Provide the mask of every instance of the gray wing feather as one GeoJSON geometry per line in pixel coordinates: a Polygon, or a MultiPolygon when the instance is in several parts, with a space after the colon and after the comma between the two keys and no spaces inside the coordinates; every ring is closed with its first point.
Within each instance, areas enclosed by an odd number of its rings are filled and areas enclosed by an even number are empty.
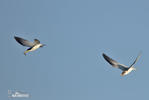
{"type": "Polygon", "coordinates": [[[30,42],[29,41],[19,37],[14,36],[15,40],[19,43],[24,46],[30,47],[34,46],[34,43],[30,42]]]}
{"type": "Polygon", "coordinates": [[[123,71],[128,69],[128,67],[124,65],[117,62],[111,58],[107,56],[107,55],[103,53],[103,56],[106,61],[113,66],[113,67],[118,68],[122,70],[123,70],[123,71]]]}
{"type": "Polygon", "coordinates": [[[38,39],[34,39],[34,45],[39,44],[40,44],[40,41],[38,39]]]}
{"type": "Polygon", "coordinates": [[[137,62],[141,55],[141,53],[139,53],[139,54],[135,60],[130,66],[131,67],[137,62]]]}

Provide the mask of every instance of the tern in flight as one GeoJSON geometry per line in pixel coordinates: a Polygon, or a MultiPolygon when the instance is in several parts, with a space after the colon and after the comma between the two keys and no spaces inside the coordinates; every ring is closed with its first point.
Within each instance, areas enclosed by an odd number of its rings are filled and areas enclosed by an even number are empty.
{"type": "Polygon", "coordinates": [[[105,60],[114,67],[117,68],[121,69],[122,71],[121,76],[124,76],[128,74],[133,70],[135,70],[137,69],[132,66],[136,63],[140,56],[140,53],[135,60],[129,67],[119,63],[106,55],[107,54],[102,53],[104,54],[102,54],[105,60]]]}
{"type": "Polygon", "coordinates": [[[24,53],[25,56],[26,54],[27,53],[33,51],[41,47],[45,46],[43,43],[42,45],[38,39],[34,39],[34,42],[31,42],[22,38],[14,36],[15,40],[22,45],[25,46],[29,47],[24,53]]]}

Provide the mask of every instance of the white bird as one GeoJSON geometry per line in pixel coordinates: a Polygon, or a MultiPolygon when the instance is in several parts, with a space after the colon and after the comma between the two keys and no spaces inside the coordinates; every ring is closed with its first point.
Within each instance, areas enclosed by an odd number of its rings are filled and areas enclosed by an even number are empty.
{"type": "Polygon", "coordinates": [[[24,53],[25,56],[26,54],[27,53],[33,51],[41,47],[45,46],[43,43],[42,45],[38,39],[34,39],[34,42],[29,42],[29,41],[19,37],[14,36],[15,40],[19,43],[24,46],[31,47],[27,49],[24,53]]]}
{"type": "Polygon", "coordinates": [[[121,76],[124,76],[128,74],[133,70],[135,70],[137,69],[132,66],[136,63],[140,56],[140,53],[135,60],[129,67],[119,63],[114,60],[106,55],[106,54],[103,53],[103,56],[106,61],[113,66],[113,67],[118,68],[122,70],[121,76]]]}

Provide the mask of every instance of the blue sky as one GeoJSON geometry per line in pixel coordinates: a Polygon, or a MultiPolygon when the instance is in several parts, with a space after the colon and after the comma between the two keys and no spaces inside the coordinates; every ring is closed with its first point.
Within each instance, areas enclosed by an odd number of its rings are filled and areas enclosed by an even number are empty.
{"type": "MultiPolygon", "coordinates": [[[[1,62],[0,71],[0,77],[1,81],[0,90],[0,99],[5,100],[9,99],[7,91],[12,90],[25,91],[32,96],[28,98],[22,98],[20,99],[33,100],[110,100],[126,100],[138,100],[142,99],[147,100],[149,91],[148,87],[149,81],[147,74],[149,69],[148,65],[149,49],[148,43],[149,41],[149,7],[148,5],[149,1],[145,0],[0,0],[0,30],[1,38],[0,36],[1,47],[0,58],[1,62]],[[121,63],[128,65],[132,64],[132,63],[140,51],[142,51],[141,57],[135,66],[136,66],[137,70],[124,77],[120,77],[121,70],[112,68],[103,58],[102,55],[103,52],[121,63]],[[46,46],[24,56],[23,52],[27,49],[19,44],[14,40],[14,36],[18,36],[32,41],[36,38],[40,40],[46,46]]],[[[19,98],[15,98],[13,99],[19,100],[19,98]]]]}

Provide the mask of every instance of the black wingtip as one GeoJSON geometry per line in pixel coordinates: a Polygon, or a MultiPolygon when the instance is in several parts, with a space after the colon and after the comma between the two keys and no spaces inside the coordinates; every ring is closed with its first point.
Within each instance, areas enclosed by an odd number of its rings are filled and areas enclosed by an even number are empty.
{"type": "Polygon", "coordinates": [[[14,36],[14,39],[18,40],[19,38],[20,37],[14,36]]]}
{"type": "Polygon", "coordinates": [[[22,45],[25,45],[21,42],[22,38],[15,36],[14,35],[14,39],[19,43],[22,45]]]}
{"type": "Polygon", "coordinates": [[[111,62],[117,62],[115,61],[109,57],[105,54],[104,53],[102,54],[104,58],[107,62],[113,66],[115,65],[111,62]]]}
{"type": "Polygon", "coordinates": [[[18,42],[19,42],[21,38],[17,37],[18,36],[14,36],[14,39],[18,42]]]}
{"type": "Polygon", "coordinates": [[[16,36],[13,37],[16,39],[16,36]]]}
{"type": "Polygon", "coordinates": [[[103,56],[106,54],[102,53],[103,56]]]}
{"type": "Polygon", "coordinates": [[[110,58],[104,53],[102,53],[103,58],[107,61],[109,60],[106,60],[110,58]]]}
{"type": "Polygon", "coordinates": [[[108,56],[104,53],[102,53],[102,55],[104,58],[108,56]]]}

